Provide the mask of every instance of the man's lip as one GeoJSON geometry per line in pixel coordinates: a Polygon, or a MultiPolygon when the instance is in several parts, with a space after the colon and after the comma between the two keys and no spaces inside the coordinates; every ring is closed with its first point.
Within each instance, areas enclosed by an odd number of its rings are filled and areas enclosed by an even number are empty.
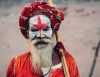
{"type": "Polygon", "coordinates": [[[34,44],[37,49],[42,49],[47,47],[48,43],[48,42],[43,41],[39,41],[34,44]]]}

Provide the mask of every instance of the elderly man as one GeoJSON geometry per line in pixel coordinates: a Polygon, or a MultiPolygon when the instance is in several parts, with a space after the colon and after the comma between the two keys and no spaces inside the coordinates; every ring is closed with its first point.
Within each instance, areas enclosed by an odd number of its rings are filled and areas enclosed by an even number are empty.
{"type": "Polygon", "coordinates": [[[40,2],[35,1],[24,8],[21,14],[19,19],[19,23],[20,29],[25,38],[27,39],[29,44],[30,50],[23,54],[18,56],[18,57],[11,60],[8,66],[7,74],[6,77],[65,77],[64,71],[62,67],[62,63],[61,59],[62,55],[59,52],[59,48],[63,49],[65,58],[66,59],[66,63],[68,68],[69,74],[70,77],[79,77],[78,69],[76,64],[73,58],[65,49],[62,43],[61,42],[57,42],[56,33],[59,29],[60,24],[64,17],[63,13],[55,8],[49,5],[45,2],[44,1],[40,2]]]}

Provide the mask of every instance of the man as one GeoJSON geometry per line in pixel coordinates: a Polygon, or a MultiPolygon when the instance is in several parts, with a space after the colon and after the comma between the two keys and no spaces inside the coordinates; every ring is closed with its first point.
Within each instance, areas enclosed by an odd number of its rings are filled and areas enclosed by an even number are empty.
{"type": "Polygon", "coordinates": [[[61,42],[57,42],[56,32],[60,29],[59,28],[61,22],[64,18],[64,16],[62,12],[53,7],[48,5],[47,3],[43,1],[39,2],[35,1],[24,8],[21,14],[19,19],[19,23],[20,29],[25,38],[27,39],[29,44],[30,50],[23,54],[18,56],[15,60],[15,58],[11,60],[8,66],[7,74],[6,77],[66,77],[63,70],[61,57],[62,57],[61,53],[59,52],[59,48],[63,49],[64,53],[63,53],[65,57],[70,77],[79,77],[78,70],[77,66],[73,58],[65,49],[62,43],[61,42]]]}

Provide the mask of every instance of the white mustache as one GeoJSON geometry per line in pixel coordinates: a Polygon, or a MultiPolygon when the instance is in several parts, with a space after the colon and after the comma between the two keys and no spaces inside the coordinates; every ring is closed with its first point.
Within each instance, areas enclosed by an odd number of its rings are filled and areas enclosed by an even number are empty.
{"type": "Polygon", "coordinates": [[[50,39],[43,38],[45,39],[36,39],[32,40],[34,41],[34,44],[41,42],[42,43],[47,43],[48,44],[52,42],[52,40],[50,39]]]}

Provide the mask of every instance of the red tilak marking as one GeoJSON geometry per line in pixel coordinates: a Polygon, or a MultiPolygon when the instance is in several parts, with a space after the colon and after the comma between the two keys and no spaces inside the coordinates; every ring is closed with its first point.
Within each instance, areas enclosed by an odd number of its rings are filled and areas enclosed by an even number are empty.
{"type": "Polygon", "coordinates": [[[42,32],[40,31],[48,25],[46,23],[42,23],[39,15],[37,16],[38,20],[38,22],[39,23],[35,24],[32,25],[39,29],[40,32],[42,32]]]}

